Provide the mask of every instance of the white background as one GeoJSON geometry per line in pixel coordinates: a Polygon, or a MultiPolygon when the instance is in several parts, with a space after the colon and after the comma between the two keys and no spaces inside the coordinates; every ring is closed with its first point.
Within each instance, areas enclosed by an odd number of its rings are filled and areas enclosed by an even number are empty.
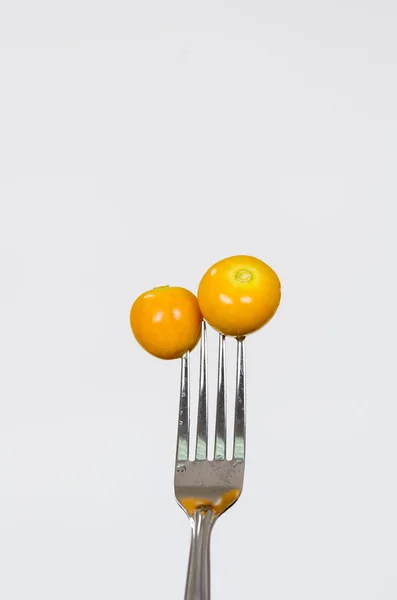
{"type": "MultiPolygon", "coordinates": [[[[167,282],[195,290],[202,273],[216,260],[235,253],[249,253],[264,259],[280,274],[284,295],[278,314],[267,328],[248,339],[248,457],[244,494],[236,506],[216,524],[213,540],[213,599],[395,600],[397,596],[396,365],[396,222],[394,216],[397,190],[397,5],[391,1],[179,1],[2,0],[0,7],[0,593],[1,600],[182,599],[189,544],[189,523],[174,501],[172,484],[179,383],[179,362],[161,362],[144,353],[130,334],[128,314],[131,303],[141,291],[167,282]]],[[[211,338],[211,366],[215,365],[215,333],[211,338]]],[[[229,375],[233,386],[233,347],[231,343],[229,375]]]]}

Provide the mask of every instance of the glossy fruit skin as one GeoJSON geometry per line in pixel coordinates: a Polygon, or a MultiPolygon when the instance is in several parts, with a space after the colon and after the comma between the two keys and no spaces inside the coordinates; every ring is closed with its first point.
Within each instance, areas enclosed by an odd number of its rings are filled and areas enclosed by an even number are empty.
{"type": "Polygon", "coordinates": [[[244,336],[256,331],[265,325],[274,315],[279,305],[281,297],[281,286],[277,274],[264,262],[254,257],[245,255],[238,255],[221,260],[209,268],[200,282],[198,290],[198,301],[203,316],[211,326],[223,334],[237,337],[244,336]]]}
{"type": "Polygon", "coordinates": [[[149,353],[159,358],[166,359],[173,359],[182,357],[185,352],[192,350],[200,339],[202,318],[197,299],[195,295],[185,288],[169,286],[162,286],[148,291],[140,295],[132,305],[130,313],[130,322],[132,331],[139,344],[149,353]]]}

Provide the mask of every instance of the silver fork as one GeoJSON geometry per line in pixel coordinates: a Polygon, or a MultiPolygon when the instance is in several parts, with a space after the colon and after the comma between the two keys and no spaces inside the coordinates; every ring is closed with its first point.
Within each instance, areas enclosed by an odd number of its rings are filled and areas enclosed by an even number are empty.
{"type": "Polygon", "coordinates": [[[225,360],[225,337],[219,334],[218,372],[214,460],[208,460],[208,429],[207,356],[206,325],[203,321],[200,349],[200,372],[197,432],[195,443],[195,460],[189,460],[190,389],[189,384],[189,352],[182,357],[179,418],[174,483],[177,502],[189,518],[192,530],[190,553],[185,593],[185,600],[210,600],[210,537],[213,526],[218,517],[234,504],[242,493],[245,458],[245,386],[244,337],[237,338],[237,366],[233,453],[232,460],[226,460],[226,407],[225,360]]]}

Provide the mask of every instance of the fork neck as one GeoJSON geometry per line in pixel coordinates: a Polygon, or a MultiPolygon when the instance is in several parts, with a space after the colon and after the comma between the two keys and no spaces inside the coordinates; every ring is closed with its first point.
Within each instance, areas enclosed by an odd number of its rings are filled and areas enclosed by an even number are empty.
{"type": "Polygon", "coordinates": [[[192,531],[191,545],[185,594],[185,600],[210,600],[210,537],[213,525],[216,519],[215,513],[210,509],[205,509],[201,508],[196,510],[190,520],[192,531]]]}

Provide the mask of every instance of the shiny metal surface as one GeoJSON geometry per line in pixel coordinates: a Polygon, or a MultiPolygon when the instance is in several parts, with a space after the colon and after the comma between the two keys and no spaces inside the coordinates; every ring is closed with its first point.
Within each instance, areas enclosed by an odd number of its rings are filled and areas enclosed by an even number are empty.
{"type": "Polygon", "coordinates": [[[202,328],[202,332],[200,350],[200,369],[199,392],[197,427],[196,452],[196,460],[205,460],[207,456],[208,436],[207,409],[208,400],[207,389],[207,336],[205,323],[203,320],[202,328]]]}
{"type": "Polygon", "coordinates": [[[238,345],[237,356],[236,393],[235,406],[235,417],[234,444],[233,455],[236,460],[244,460],[245,454],[245,377],[244,344],[244,338],[240,338],[236,341],[238,345]]]}
{"type": "Polygon", "coordinates": [[[218,367],[217,403],[216,414],[215,446],[215,452],[214,454],[215,460],[224,460],[226,457],[226,393],[225,384],[226,372],[225,363],[225,335],[219,335],[218,367]]]}
{"type": "Polygon", "coordinates": [[[189,380],[189,353],[182,358],[178,436],[174,479],[176,499],[188,517],[191,525],[192,535],[185,594],[185,600],[210,600],[210,535],[217,518],[235,503],[241,494],[243,483],[245,459],[245,375],[244,338],[237,339],[236,397],[233,448],[233,460],[226,460],[226,376],[225,339],[223,335],[219,336],[217,398],[214,460],[208,460],[208,428],[207,349],[206,326],[204,322],[200,350],[200,375],[197,432],[195,443],[195,460],[189,460],[189,415],[190,403],[189,380]]]}
{"type": "Polygon", "coordinates": [[[189,357],[186,353],[181,360],[181,377],[180,400],[178,430],[177,447],[177,460],[187,460],[189,456],[189,411],[190,399],[189,376],[189,357]]]}

